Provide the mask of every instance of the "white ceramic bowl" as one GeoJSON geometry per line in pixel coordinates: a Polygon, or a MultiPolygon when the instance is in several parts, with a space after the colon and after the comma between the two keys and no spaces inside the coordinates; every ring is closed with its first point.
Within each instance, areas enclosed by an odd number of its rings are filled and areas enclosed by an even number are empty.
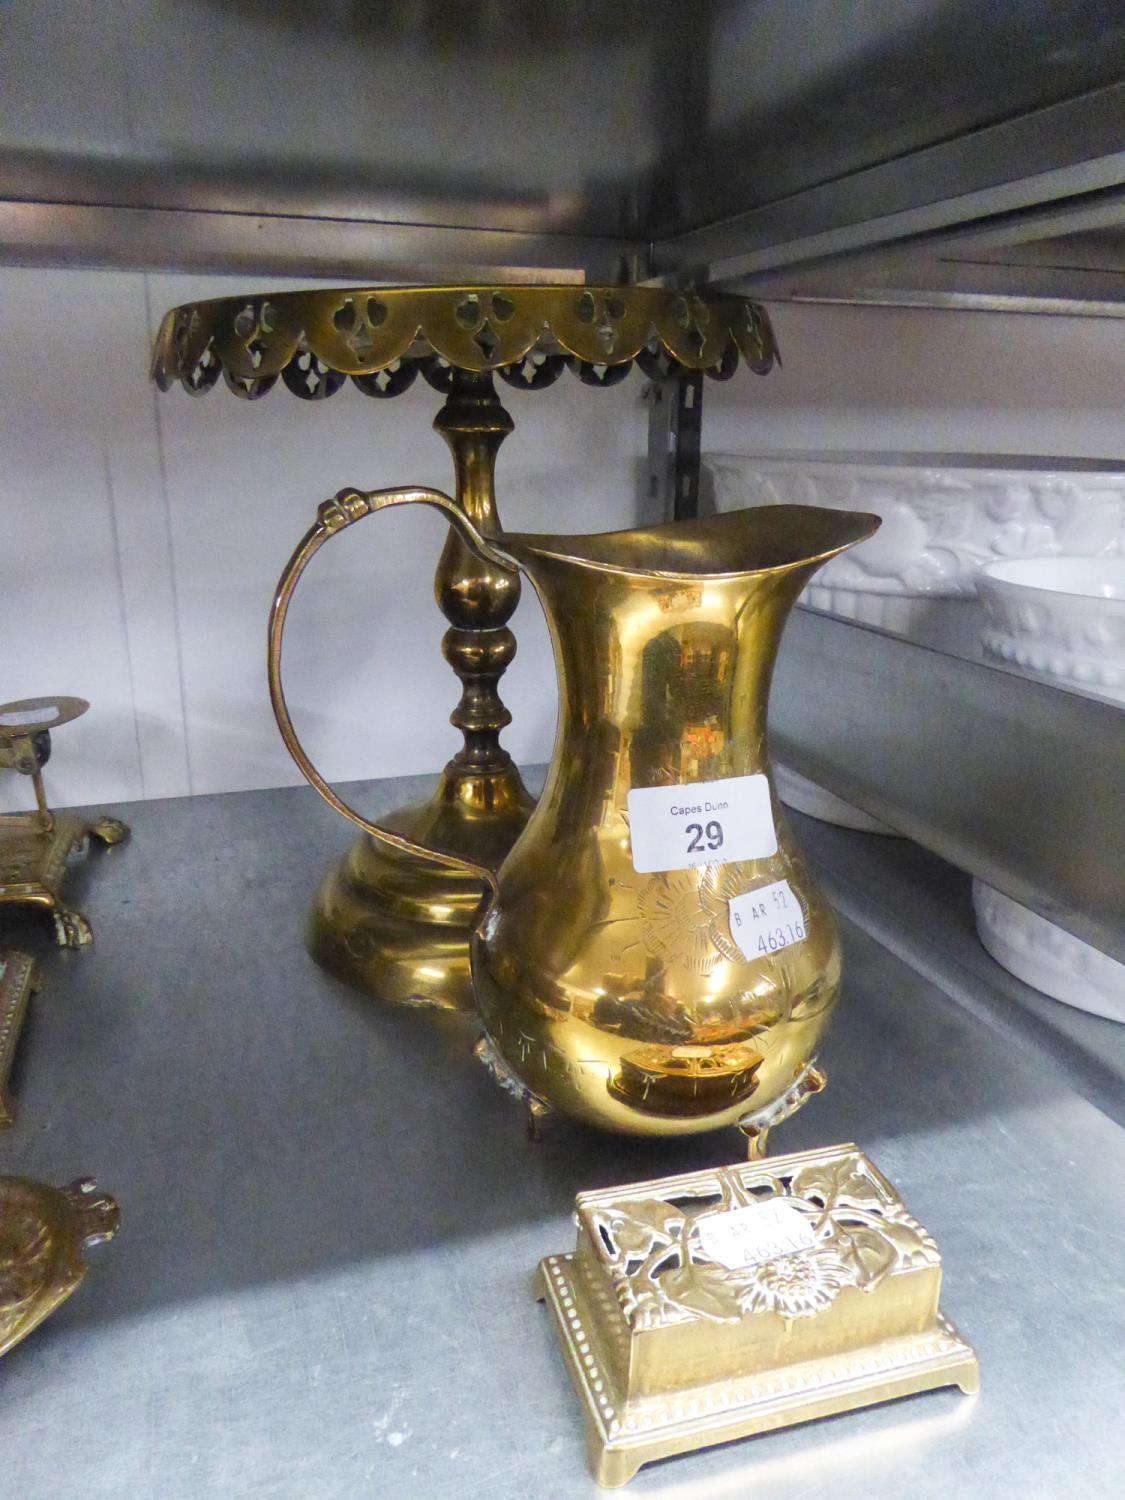
{"type": "Polygon", "coordinates": [[[978,572],[978,589],[987,617],[981,641],[987,653],[1026,672],[1048,677],[1125,704],[1125,557],[1084,558],[1058,557],[1014,560],[989,564],[978,572]]]}
{"type": "Polygon", "coordinates": [[[980,880],[973,880],[972,895],[978,933],[986,950],[1008,971],[1042,993],[1071,1006],[1111,1020],[1125,1023],[1125,965],[1095,948],[980,880]]]}

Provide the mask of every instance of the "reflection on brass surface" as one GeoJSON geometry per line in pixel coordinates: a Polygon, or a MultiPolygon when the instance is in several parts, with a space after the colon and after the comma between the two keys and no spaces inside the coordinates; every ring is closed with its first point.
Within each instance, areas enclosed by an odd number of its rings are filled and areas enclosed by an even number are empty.
{"type": "Polygon", "coordinates": [[[129,829],[117,819],[103,818],[88,822],[69,814],[52,813],[47,803],[41,771],[51,754],[50,730],[85,714],[90,704],[79,698],[60,697],[21,700],[0,705],[0,768],[10,768],[31,777],[37,801],[36,813],[0,815],[0,903],[43,907],[51,912],[58,944],[78,948],[92,941],[90,925],[82,913],[66,906],[61,893],[69,853],[85,846],[89,836],[108,846],[126,839],[129,829]]]}
{"type": "Polygon", "coordinates": [[[33,959],[29,955],[10,949],[0,949],[0,1127],[15,1123],[16,1103],[9,1090],[8,1085],[17,1046],[30,998],[39,988],[38,971],[33,959]]]}
{"type": "MultiPolygon", "coordinates": [[[[378,401],[398,396],[422,378],[447,396],[434,424],[453,452],[456,503],[486,537],[500,534],[493,483],[497,449],[514,424],[496,396],[493,374],[519,390],[545,390],[568,368],[589,386],[613,386],[635,363],[653,378],[700,369],[716,380],[729,379],[742,359],[757,373],[766,374],[777,356],[773,333],[763,308],[743,298],[709,292],[685,293],[652,287],[504,286],[322,289],[219,299],[180,307],[166,314],[155,342],[152,374],[162,390],[177,380],[192,395],[204,394],[221,379],[239,397],[257,400],[280,380],[293,395],[311,401],[333,396],[349,377],[359,390],[378,401]]],[[[463,686],[452,720],[465,739],[428,802],[396,811],[385,824],[405,841],[393,847],[362,839],[325,876],[309,914],[308,941],[314,957],[341,978],[380,999],[452,1009],[472,1008],[469,937],[483,887],[469,872],[420,857],[417,847],[434,845],[497,867],[522,830],[534,804],[498,737],[510,719],[497,686],[517,647],[508,623],[519,599],[520,577],[506,562],[477,553],[452,530],[436,571],[435,598],[450,624],[442,651],[463,686]]]]}
{"type": "Polygon", "coordinates": [[[764,1057],[751,1046],[723,1046],[701,1044],[678,1046],[649,1046],[636,1048],[621,1055],[619,1067],[609,1080],[609,1094],[643,1114],[690,1119],[696,1115],[712,1113],[726,1090],[732,1100],[743,1100],[752,1090],[764,1057]]]}
{"type": "MultiPolygon", "coordinates": [[[[483,895],[483,883],[463,872],[395,852],[364,833],[326,876],[315,898],[308,925],[309,950],[324,967],[382,1001],[461,1011],[473,1009],[469,943],[474,919],[483,895]]],[[[498,865],[521,832],[534,804],[514,766],[487,774],[463,770],[455,758],[445,770],[432,799],[388,815],[386,825],[412,841],[482,855],[498,865]]]]}
{"type": "Polygon", "coordinates": [[[452,500],[436,491],[413,489],[364,494],[346,490],[325,504],[282,575],[269,630],[269,691],[283,736],[300,769],[333,807],[376,839],[470,873],[487,887],[473,944],[472,972],[479,1011],[493,1048],[529,1093],[566,1113],[605,1128],[647,1134],[704,1131],[753,1117],[787,1095],[808,1071],[836,998],[840,961],[836,924],[789,834],[771,788],[778,847],[773,855],[650,875],[633,869],[627,803],[630,788],[669,787],[767,772],[766,703],[774,658],[788,609],[819,564],[876,530],[877,517],[802,507],[758,508],[694,522],[593,536],[482,536],[452,500]],[[416,502],[439,508],[478,555],[525,570],[548,616],[560,682],[560,721],[553,760],[537,810],[498,868],[436,846],[424,846],[358,815],[337,797],[305,755],[288,714],[280,679],[281,640],[291,595],[307,563],[332,534],[373,512],[416,502]],[[787,880],[802,912],[803,937],[778,950],[747,958],[732,938],[729,897],[787,880]]]}
{"type": "Polygon", "coordinates": [[[0,1176],[0,1356],[24,1338],[77,1289],[87,1270],[82,1254],[89,1245],[113,1238],[120,1223],[116,1201],[98,1191],[92,1178],[80,1179],[61,1189],[28,1179],[0,1176]]]}
{"type": "Polygon", "coordinates": [[[436,359],[465,372],[497,371],[517,387],[539,389],[553,382],[568,364],[586,383],[611,384],[625,375],[634,360],[649,375],[690,368],[728,379],[742,357],[755,372],[766,373],[776,359],[776,343],[764,308],[742,297],[708,291],[689,292],[631,286],[500,286],[318,289],[223,298],[177,307],[165,315],[155,342],[151,376],[164,391],[177,379],[193,395],[209,390],[221,375],[232,392],[251,400],[266,394],[280,375],[291,393],[308,400],[334,395],[348,376],[369,397],[393,397],[411,385],[420,368],[429,379],[436,359]]]}
{"type": "Polygon", "coordinates": [[[548,1306],[585,1414],[591,1467],[600,1485],[626,1484],[642,1463],[952,1383],[969,1393],[979,1389],[978,1358],[940,1312],[941,1259],[933,1239],[908,1213],[889,1182],[855,1146],[843,1145],[755,1164],[710,1170],[577,1195],[577,1251],[541,1261],[534,1289],[548,1306]]]}

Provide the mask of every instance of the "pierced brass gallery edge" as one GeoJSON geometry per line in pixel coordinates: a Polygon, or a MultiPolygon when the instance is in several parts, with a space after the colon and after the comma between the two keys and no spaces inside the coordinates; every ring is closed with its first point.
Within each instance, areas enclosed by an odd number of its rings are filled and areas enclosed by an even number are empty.
{"type": "Polygon", "coordinates": [[[543,1259],[536,1276],[535,1294],[547,1304],[584,1412],[592,1471],[609,1488],[627,1483],[642,1463],[945,1385],[974,1393],[980,1384],[977,1356],[940,1312],[941,1260],[934,1240],[908,1213],[890,1183],[854,1145],[845,1145],[577,1195],[577,1251],[543,1259]]]}
{"type": "Polygon", "coordinates": [[[322,288],[214,299],[175,308],[165,315],[155,341],[151,377],[165,391],[178,379],[192,395],[208,391],[221,377],[236,395],[257,400],[280,378],[292,393],[308,401],[332,396],[349,376],[367,396],[392,397],[411,384],[419,372],[433,379],[435,363],[471,372],[495,371],[514,387],[540,389],[554,382],[568,366],[588,384],[615,384],[636,361],[647,374],[667,374],[670,365],[728,378],[742,358],[755,372],[766,373],[777,356],[776,342],[765,309],[744,297],[705,290],[691,292],[638,286],[476,285],[464,286],[322,288]]]}
{"type": "Polygon", "coordinates": [[[0,1177],[0,1356],[24,1338],[71,1295],[84,1278],[87,1268],[82,1254],[88,1246],[114,1237],[119,1225],[119,1211],[114,1199],[98,1191],[94,1179],[82,1178],[61,1189],[22,1177],[0,1177]]]}
{"type": "MultiPolygon", "coordinates": [[[[773,333],[763,308],[743,298],[710,292],[682,293],[653,287],[497,286],[329,288],[219,299],[180,307],[166,314],[154,346],[153,379],[165,391],[175,382],[199,396],[221,381],[242,399],[260,399],[279,381],[304,402],[331,398],[350,379],[356,389],[379,402],[400,395],[421,378],[446,398],[433,425],[453,453],[456,504],[485,536],[501,534],[493,481],[497,452],[514,423],[497,396],[494,375],[518,391],[544,391],[569,370],[589,387],[612,387],[635,365],[654,379],[692,370],[725,381],[741,363],[764,375],[777,357],[773,333]]],[[[498,685],[517,648],[509,623],[520,597],[520,575],[508,565],[479,557],[452,531],[438,565],[434,592],[449,625],[441,648],[463,689],[451,719],[465,739],[428,800],[390,813],[385,825],[406,842],[392,847],[364,835],[326,875],[315,897],[308,925],[309,950],[320,963],[348,982],[382,1000],[463,1010],[473,1007],[469,949],[473,920],[485,887],[472,873],[408,852],[422,843],[497,867],[520,835],[534,804],[499,737],[510,718],[498,685]]]]}

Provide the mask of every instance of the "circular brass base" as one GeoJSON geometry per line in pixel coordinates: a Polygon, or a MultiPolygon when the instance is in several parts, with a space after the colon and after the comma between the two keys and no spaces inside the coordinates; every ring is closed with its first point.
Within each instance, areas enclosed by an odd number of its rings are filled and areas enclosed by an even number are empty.
{"type": "MultiPolygon", "coordinates": [[[[473,921],[484,891],[480,882],[467,874],[401,853],[364,834],[326,875],[312,904],[307,931],[308,949],[316,961],[339,978],[372,997],[387,1002],[461,1011],[474,1010],[469,945],[473,921]]],[[[465,855],[497,869],[526,822],[535,804],[513,765],[499,774],[467,775],[456,766],[448,767],[432,798],[384,817],[384,826],[411,839],[465,855]]]]}

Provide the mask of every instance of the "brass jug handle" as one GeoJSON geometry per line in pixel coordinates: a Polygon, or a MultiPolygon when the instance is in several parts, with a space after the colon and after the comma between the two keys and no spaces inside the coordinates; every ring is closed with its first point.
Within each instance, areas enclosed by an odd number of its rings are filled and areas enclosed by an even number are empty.
{"type": "Polygon", "coordinates": [[[485,561],[511,568],[512,564],[493,550],[451,497],[433,489],[416,487],[366,492],[346,488],[318,507],[316,522],[304,536],[280,575],[271,612],[268,633],[268,685],[274,715],[288,751],[306,779],[333,808],[354,825],[392,848],[465,871],[483,881],[487,894],[474,925],[482,921],[498,891],[496,875],[490,868],[455,854],[415,842],[368,819],[344,802],[323,778],[306,753],[298,737],[289,712],[281,679],[282,638],[290,601],[301,576],[311,559],[331,536],[370,514],[399,505],[426,504],[443,512],[472,552],[485,561]]]}

